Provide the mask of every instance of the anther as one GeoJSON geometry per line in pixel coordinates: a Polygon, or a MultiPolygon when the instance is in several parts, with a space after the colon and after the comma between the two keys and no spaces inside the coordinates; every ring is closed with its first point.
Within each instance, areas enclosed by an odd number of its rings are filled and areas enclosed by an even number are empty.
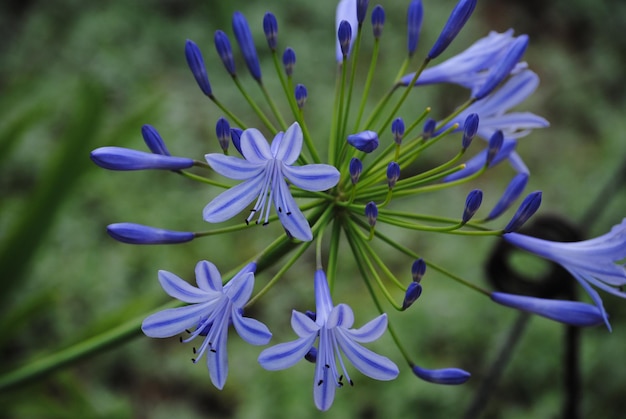
{"type": "Polygon", "coordinates": [[[349,380],[350,386],[354,386],[354,383],[352,379],[349,380]]]}
{"type": "Polygon", "coordinates": [[[195,347],[193,347],[192,350],[192,351],[195,355],[197,352],[195,347]]]}
{"type": "Polygon", "coordinates": [[[317,384],[319,387],[323,382],[323,380],[319,380],[317,384]]]}

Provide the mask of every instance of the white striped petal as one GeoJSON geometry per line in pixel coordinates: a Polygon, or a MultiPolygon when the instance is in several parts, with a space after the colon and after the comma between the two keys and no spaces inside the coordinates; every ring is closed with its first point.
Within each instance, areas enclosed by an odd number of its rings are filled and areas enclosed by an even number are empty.
{"type": "Polygon", "coordinates": [[[204,220],[212,223],[216,223],[228,220],[239,213],[249,205],[254,199],[258,197],[262,187],[264,178],[263,176],[257,176],[246,181],[234,187],[223,192],[212,200],[204,209],[203,214],[204,220]]]}
{"type": "Polygon", "coordinates": [[[265,345],[271,340],[272,335],[266,325],[259,321],[254,319],[242,316],[237,308],[233,307],[231,316],[234,327],[241,338],[248,343],[254,345],[265,345]]]}
{"type": "Polygon", "coordinates": [[[213,170],[221,175],[231,179],[240,180],[245,180],[250,178],[256,176],[264,170],[266,161],[259,163],[253,163],[241,158],[215,153],[205,155],[207,162],[213,170]]]}
{"type": "Polygon", "coordinates": [[[320,330],[320,326],[316,324],[313,320],[306,315],[293,309],[291,320],[291,325],[295,333],[301,338],[305,338],[310,337],[311,334],[315,334],[320,330]]]}
{"type": "Polygon", "coordinates": [[[346,335],[342,329],[338,328],[335,334],[338,343],[341,349],[351,363],[362,373],[374,379],[386,381],[395,379],[399,373],[398,367],[392,361],[385,357],[375,353],[353,341],[346,335]]]}
{"type": "Polygon", "coordinates": [[[281,161],[286,165],[291,165],[297,160],[301,152],[303,139],[302,131],[298,123],[294,122],[281,137],[277,137],[273,140],[272,145],[273,153],[276,159],[281,161]],[[275,147],[275,143],[277,143],[275,147]]]}
{"type": "Polygon", "coordinates": [[[311,241],[313,237],[312,232],[307,219],[300,210],[292,196],[284,179],[276,179],[275,185],[278,185],[278,190],[273,191],[274,206],[278,214],[279,219],[284,228],[288,231],[290,235],[297,239],[304,241],[311,241]],[[285,209],[285,207],[289,209],[289,213],[285,209]]]}
{"type": "Polygon", "coordinates": [[[354,315],[352,309],[348,305],[344,304],[339,304],[332,309],[326,322],[326,327],[330,329],[337,327],[343,327],[347,329],[353,325],[354,321],[354,315]]]}
{"type": "Polygon", "coordinates": [[[192,305],[183,307],[164,310],[151,315],[145,319],[142,324],[142,330],[148,337],[162,338],[174,336],[188,329],[196,327],[203,318],[207,318],[211,311],[219,300],[218,299],[205,303],[192,305]]]}
{"type": "Polygon", "coordinates": [[[243,130],[240,140],[240,145],[244,158],[249,162],[258,164],[263,163],[273,158],[268,142],[260,131],[253,128],[243,130]]]}
{"type": "Polygon", "coordinates": [[[227,320],[229,316],[225,316],[224,323],[220,324],[216,323],[212,326],[220,328],[217,335],[212,347],[207,353],[207,365],[212,383],[218,389],[222,390],[226,381],[228,374],[227,340],[228,326],[227,320]]]}
{"type": "Polygon", "coordinates": [[[196,282],[198,284],[199,288],[208,291],[222,292],[223,289],[222,285],[222,281],[220,273],[216,266],[212,263],[208,261],[201,261],[197,263],[195,270],[196,282]]]}
{"type": "Polygon", "coordinates": [[[217,296],[193,286],[177,276],[167,271],[160,270],[158,273],[158,278],[161,285],[165,292],[172,297],[184,302],[191,303],[196,303],[205,302],[217,296]]]}
{"type": "Polygon", "coordinates": [[[353,340],[357,342],[366,343],[371,342],[379,338],[386,331],[387,327],[387,314],[382,314],[369,322],[360,328],[356,329],[345,330],[345,333],[353,340]]]}
{"type": "Polygon", "coordinates": [[[259,356],[258,361],[263,368],[273,371],[285,369],[291,367],[301,360],[306,355],[313,345],[316,338],[316,334],[313,334],[307,338],[302,338],[289,342],[278,344],[262,351],[259,356]]]}
{"type": "Polygon", "coordinates": [[[234,307],[238,308],[242,308],[250,298],[254,285],[254,274],[250,272],[244,275],[239,275],[235,277],[230,281],[230,285],[225,293],[231,301],[234,307]]]}
{"type": "Polygon", "coordinates": [[[303,166],[289,166],[283,165],[282,170],[283,174],[292,184],[301,189],[309,191],[323,191],[332,188],[338,183],[340,176],[339,171],[333,166],[325,164],[310,164],[303,166]]]}
{"type": "Polygon", "coordinates": [[[314,393],[314,401],[317,408],[322,411],[328,410],[333,403],[337,385],[333,371],[336,371],[335,358],[332,348],[331,338],[329,330],[324,328],[320,331],[320,336],[318,356],[316,363],[313,387],[314,393]]]}

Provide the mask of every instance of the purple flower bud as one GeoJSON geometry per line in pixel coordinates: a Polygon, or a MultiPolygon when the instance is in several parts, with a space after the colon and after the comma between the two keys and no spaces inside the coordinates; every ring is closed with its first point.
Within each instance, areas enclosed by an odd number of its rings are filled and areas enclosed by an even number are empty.
{"type": "Polygon", "coordinates": [[[344,60],[348,55],[351,41],[352,37],[352,30],[351,26],[348,21],[343,20],[340,23],[337,34],[342,53],[344,60]]]}
{"type": "Polygon", "coordinates": [[[426,270],[426,264],[425,262],[421,257],[413,262],[411,270],[412,276],[414,282],[421,282],[421,280],[426,270]]]}
{"type": "Polygon", "coordinates": [[[374,227],[376,223],[377,219],[378,213],[377,205],[372,201],[370,201],[370,202],[366,204],[365,210],[365,214],[371,227],[374,227]]]}
{"type": "Polygon", "coordinates": [[[407,288],[403,302],[402,306],[402,310],[405,310],[411,306],[420,296],[422,292],[422,287],[420,283],[416,282],[411,282],[407,288]]]}
{"type": "Polygon", "coordinates": [[[537,211],[541,203],[542,194],[541,191],[536,191],[529,194],[524,200],[513,217],[505,228],[504,233],[514,232],[520,229],[525,222],[537,211]]]}
{"type": "Polygon", "coordinates": [[[407,14],[407,30],[408,28],[407,43],[408,55],[412,57],[416,50],[423,19],[423,8],[421,0],[412,0],[409,6],[407,14]]]}
{"type": "Polygon", "coordinates": [[[317,354],[318,352],[316,348],[315,347],[311,347],[309,351],[305,354],[304,358],[309,362],[315,364],[317,360],[317,354]]]}
{"type": "Polygon", "coordinates": [[[423,134],[422,135],[424,140],[428,140],[429,139],[433,136],[437,123],[434,119],[428,117],[424,124],[423,130],[423,134]]]}
{"type": "Polygon", "coordinates": [[[264,16],[263,23],[263,27],[268,46],[272,51],[276,51],[277,42],[277,38],[278,26],[276,18],[274,14],[268,11],[264,16]]]}
{"type": "Polygon", "coordinates": [[[252,35],[247,21],[244,15],[239,12],[234,12],[232,20],[232,26],[235,37],[243,55],[250,73],[257,81],[261,81],[261,72],[259,60],[252,35]]]}
{"type": "Polygon", "coordinates": [[[522,57],[528,44],[529,39],[527,35],[519,35],[510,46],[505,56],[500,61],[497,66],[490,71],[485,82],[481,87],[474,95],[474,99],[479,100],[490,94],[512,71],[522,57]]]}
{"type": "Polygon", "coordinates": [[[288,47],[284,51],[282,59],[286,75],[289,77],[293,74],[293,70],[296,62],[296,57],[295,52],[292,48],[288,47]]]}
{"type": "Polygon", "coordinates": [[[463,126],[464,131],[462,141],[462,148],[467,149],[470,145],[477,132],[479,124],[479,117],[477,113],[473,113],[468,115],[464,123],[464,128],[463,126]]]}
{"type": "Polygon", "coordinates": [[[363,166],[361,160],[355,157],[353,157],[350,162],[349,167],[349,171],[352,183],[355,184],[357,183],[359,179],[362,172],[363,166]]]}
{"type": "Polygon", "coordinates": [[[581,302],[546,299],[497,292],[491,294],[492,301],[505,306],[532,313],[563,323],[579,327],[594,326],[603,324],[604,320],[602,312],[597,306],[581,302]]]}
{"type": "Polygon", "coordinates": [[[357,21],[360,28],[366,16],[368,6],[369,4],[369,0],[357,0],[356,4],[357,14],[357,21]]]}
{"type": "Polygon", "coordinates": [[[440,55],[450,44],[455,37],[456,37],[471,15],[476,5],[477,0],[459,0],[459,1],[453,10],[450,16],[438,38],[428,54],[428,58],[433,59],[440,55]]]}
{"type": "Polygon", "coordinates": [[[375,150],[378,146],[379,142],[377,133],[373,131],[365,131],[358,133],[347,136],[347,140],[350,145],[363,152],[370,153],[375,150]]]}
{"type": "Polygon", "coordinates": [[[504,141],[503,132],[497,129],[491,137],[488,144],[488,148],[486,160],[485,165],[490,166],[494,159],[501,149],[504,141]]]}
{"type": "Polygon", "coordinates": [[[374,6],[371,16],[371,20],[373,32],[374,39],[379,39],[382,34],[383,29],[385,21],[385,15],[384,8],[380,5],[374,6]]]}
{"type": "Polygon", "coordinates": [[[231,139],[234,146],[237,150],[239,153],[243,155],[240,144],[240,138],[243,132],[243,130],[238,128],[231,128],[230,133],[231,139]]]}
{"type": "Polygon", "coordinates": [[[302,84],[297,84],[295,88],[295,96],[297,105],[299,109],[302,109],[307,100],[308,94],[307,88],[302,84]]]}
{"type": "Polygon", "coordinates": [[[221,148],[225,152],[227,151],[229,146],[231,134],[230,125],[228,121],[222,117],[217,120],[216,126],[216,135],[221,148]]]}
{"type": "Polygon", "coordinates": [[[520,173],[514,177],[505,190],[502,196],[489,214],[486,220],[491,220],[496,218],[509,208],[512,204],[522,193],[529,179],[529,175],[525,173],[520,173]]]}
{"type": "Polygon", "coordinates": [[[416,365],[412,366],[412,370],[415,375],[423,380],[431,383],[449,385],[457,385],[465,383],[471,376],[471,374],[464,370],[456,368],[449,368],[433,370],[424,369],[416,365]]]}
{"type": "Polygon", "coordinates": [[[398,163],[393,161],[388,164],[387,171],[386,176],[387,174],[387,181],[389,189],[392,189],[395,185],[400,176],[400,168],[398,163]]]}
{"type": "Polygon", "coordinates": [[[483,194],[482,190],[473,190],[467,195],[464,211],[462,218],[462,222],[465,224],[472,218],[479,208],[482,202],[483,194]]]}
{"type": "Polygon", "coordinates": [[[172,231],[131,223],[118,223],[107,226],[107,232],[114,239],[124,243],[133,244],[172,244],[188,242],[195,238],[195,234],[191,232],[172,231]]]}
{"type": "Polygon", "coordinates": [[[214,43],[218,54],[228,73],[232,76],[236,75],[235,65],[231,45],[227,35],[221,30],[216,30],[214,37],[214,43]]]}
{"type": "Polygon", "coordinates": [[[209,97],[213,97],[212,92],[203,58],[199,48],[193,41],[187,39],[185,46],[185,53],[188,65],[198,85],[204,94],[209,97]]]}
{"type": "Polygon", "coordinates": [[[145,142],[148,147],[154,154],[158,154],[167,156],[171,155],[166,146],[164,142],[156,129],[150,125],[147,124],[142,126],[141,132],[145,142]]]}
{"type": "Polygon", "coordinates": [[[126,171],[153,169],[175,170],[179,170],[191,167],[195,163],[192,159],[180,157],[176,157],[150,153],[119,147],[101,147],[91,152],[90,157],[98,166],[111,170],[126,171]]]}
{"type": "Polygon", "coordinates": [[[397,117],[399,118],[394,119],[391,125],[391,129],[394,136],[394,141],[399,145],[401,144],[405,130],[405,125],[403,120],[401,117],[397,117]]]}
{"type": "Polygon", "coordinates": [[[306,310],[304,314],[308,317],[313,321],[315,322],[316,320],[316,313],[312,311],[308,310],[306,310]]]}

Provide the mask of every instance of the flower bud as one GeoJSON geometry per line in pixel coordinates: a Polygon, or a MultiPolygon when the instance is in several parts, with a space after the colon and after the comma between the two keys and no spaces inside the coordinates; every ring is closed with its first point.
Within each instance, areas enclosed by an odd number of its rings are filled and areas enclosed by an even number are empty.
{"type": "Polygon", "coordinates": [[[405,130],[405,125],[403,120],[401,117],[397,117],[399,118],[394,119],[391,125],[391,129],[394,136],[394,140],[396,144],[401,145],[405,130]]]}
{"type": "Polygon", "coordinates": [[[425,262],[421,257],[413,262],[411,270],[412,276],[414,282],[421,282],[421,280],[426,270],[426,264],[425,262]]]}
{"type": "Polygon", "coordinates": [[[371,16],[371,20],[373,32],[374,39],[379,39],[381,36],[385,21],[385,15],[384,8],[380,5],[374,6],[371,16]]]}
{"type": "Polygon", "coordinates": [[[124,243],[133,244],[172,244],[188,242],[195,238],[195,234],[191,232],[172,231],[131,223],[118,223],[107,226],[107,232],[114,239],[124,243]]]}
{"type": "Polygon", "coordinates": [[[365,18],[367,11],[367,9],[369,4],[369,0],[357,0],[356,3],[357,16],[357,20],[359,27],[361,26],[365,18]]]}
{"type": "Polygon", "coordinates": [[[221,148],[225,152],[227,151],[229,146],[231,134],[230,125],[228,121],[222,117],[217,120],[216,126],[216,135],[221,148]]]}
{"type": "Polygon", "coordinates": [[[467,197],[464,212],[462,218],[463,224],[467,223],[474,215],[477,211],[482,203],[483,193],[482,191],[477,189],[470,192],[467,197]]]}
{"type": "Polygon", "coordinates": [[[423,380],[431,383],[449,385],[456,385],[465,383],[471,376],[471,374],[464,370],[456,368],[449,368],[433,370],[424,369],[416,365],[412,366],[412,370],[415,375],[423,380]]]}
{"type": "Polygon", "coordinates": [[[495,302],[505,306],[532,313],[566,324],[579,327],[594,326],[599,325],[604,323],[602,312],[597,306],[581,302],[546,299],[496,292],[492,292],[491,299],[495,302]]]}
{"type": "Polygon", "coordinates": [[[111,170],[127,171],[153,169],[174,170],[179,170],[191,167],[195,163],[192,159],[180,157],[176,157],[150,153],[119,147],[101,147],[91,152],[90,157],[98,166],[111,170]]]}
{"type": "Polygon", "coordinates": [[[309,362],[315,364],[317,360],[317,354],[318,352],[316,348],[315,347],[311,347],[309,351],[305,354],[304,358],[309,362]]]}
{"type": "Polygon", "coordinates": [[[185,46],[185,52],[187,63],[198,85],[204,94],[209,97],[213,97],[212,92],[203,58],[199,48],[193,41],[187,39],[185,46]]]}
{"type": "Polygon", "coordinates": [[[241,155],[243,155],[240,144],[240,139],[243,132],[243,130],[239,128],[231,128],[230,133],[231,139],[234,146],[241,155]]]}
{"type": "Polygon", "coordinates": [[[295,66],[296,61],[296,57],[295,52],[292,48],[288,47],[284,51],[282,59],[286,75],[289,77],[293,74],[293,70],[295,66]]]}
{"type": "Polygon", "coordinates": [[[350,135],[347,138],[348,143],[352,146],[359,150],[364,152],[369,153],[375,150],[378,146],[379,142],[377,133],[373,131],[365,131],[350,135]]]}
{"type": "Polygon", "coordinates": [[[239,12],[234,12],[232,20],[232,26],[235,37],[243,55],[247,66],[251,74],[255,80],[260,81],[261,79],[261,72],[259,60],[252,35],[247,21],[244,15],[239,12]]]}
{"type": "Polygon", "coordinates": [[[362,172],[363,166],[361,160],[355,157],[353,157],[350,162],[349,167],[349,171],[352,183],[355,184],[357,183],[359,179],[362,172]]]}
{"type": "Polygon", "coordinates": [[[343,57],[345,59],[349,53],[352,36],[352,29],[350,23],[344,20],[340,22],[337,34],[338,39],[343,57]]]}
{"type": "Polygon", "coordinates": [[[422,287],[420,283],[416,282],[411,282],[407,288],[403,302],[402,306],[402,310],[405,310],[411,306],[420,296],[422,292],[422,287]]]}
{"type": "Polygon", "coordinates": [[[236,76],[235,65],[231,45],[227,35],[221,30],[217,30],[214,35],[214,43],[218,54],[228,73],[232,76],[236,76]]]}
{"type": "Polygon", "coordinates": [[[471,15],[476,5],[477,0],[459,0],[435,43],[428,54],[428,59],[433,59],[440,55],[450,44],[455,37],[456,37],[471,15]]]}
{"type": "Polygon", "coordinates": [[[370,201],[370,202],[366,204],[365,210],[365,214],[371,227],[374,227],[376,223],[377,219],[378,213],[377,205],[372,201],[370,201]]]}
{"type": "Polygon", "coordinates": [[[424,140],[428,140],[429,139],[433,136],[437,123],[434,119],[430,118],[427,118],[424,124],[423,130],[423,134],[422,135],[424,140]]]}
{"type": "Polygon", "coordinates": [[[277,42],[277,38],[278,26],[276,18],[274,14],[268,11],[264,16],[263,23],[263,27],[268,46],[272,51],[276,51],[277,42]]]}
{"type": "Polygon", "coordinates": [[[542,194],[541,191],[536,191],[529,194],[524,200],[513,217],[505,228],[504,233],[514,232],[520,229],[525,222],[537,211],[541,203],[542,194]]]}
{"type": "Polygon", "coordinates": [[[297,105],[299,109],[302,109],[307,100],[308,94],[307,87],[302,84],[297,84],[295,88],[295,96],[297,105]]]}
{"type": "Polygon", "coordinates": [[[408,54],[411,58],[415,52],[417,48],[420,33],[423,19],[423,8],[421,0],[412,0],[408,8],[407,17],[407,27],[408,31],[407,38],[407,44],[408,54]]]}
{"type": "Polygon", "coordinates": [[[389,189],[393,189],[396,183],[400,176],[400,168],[398,163],[393,161],[388,164],[387,171],[387,181],[389,189]]]}
{"type": "Polygon", "coordinates": [[[462,141],[462,148],[467,149],[470,145],[477,132],[479,124],[479,116],[475,113],[471,113],[473,114],[468,115],[464,123],[464,128],[463,126],[464,131],[462,141]]]}
{"type": "Polygon", "coordinates": [[[511,181],[505,190],[502,196],[488,215],[487,220],[491,220],[496,218],[509,208],[512,204],[522,193],[528,181],[529,177],[528,173],[518,173],[511,181]]]}
{"type": "Polygon", "coordinates": [[[166,146],[164,142],[156,129],[150,125],[146,124],[147,125],[143,125],[141,130],[144,141],[148,147],[154,154],[158,154],[167,156],[171,155],[166,146]]]}
{"type": "Polygon", "coordinates": [[[488,144],[488,148],[486,160],[485,165],[489,167],[498,153],[499,153],[502,147],[504,139],[502,130],[497,130],[491,137],[488,144]]]}

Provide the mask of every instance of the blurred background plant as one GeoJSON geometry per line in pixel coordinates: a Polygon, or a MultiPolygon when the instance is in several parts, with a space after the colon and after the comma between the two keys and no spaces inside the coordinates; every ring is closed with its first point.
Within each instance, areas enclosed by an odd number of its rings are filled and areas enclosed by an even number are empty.
{"type": "MultiPolygon", "coordinates": [[[[297,50],[296,80],[308,86],[307,118],[317,137],[327,135],[327,111],[334,87],[334,1],[189,1],[159,0],[88,2],[73,0],[2,1],[0,10],[0,356],[0,413],[7,418],[126,417],[146,418],[317,417],[311,398],[310,366],[302,364],[281,373],[264,372],[255,361],[259,350],[232,338],[229,344],[230,359],[239,361],[222,393],[211,385],[205,366],[184,362],[189,347],[146,338],[135,329],[126,329],[123,338],[82,360],[49,371],[15,387],[7,387],[15,368],[50,361],[49,355],[127,324],[166,301],[155,274],[161,268],[191,280],[197,260],[214,260],[224,272],[237,264],[237,251],[249,255],[265,241],[249,233],[198,240],[184,245],[135,247],[115,242],[104,231],[108,223],[126,221],[182,230],[202,230],[201,209],[216,192],[166,172],[111,173],[98,168],[89,161],[89,150],[109,144],[142,149],[141,124],[150,123],[158,129],[173,153],[197,158],[219,149],[213,127],[222,113],[203,97],[188,70],[183,54],[185,38],[193,39],[203,48],[214,89],[231,109],[247,112],[213,49],[213,31],[223,29],[229,34],[232,12],[244,11],[256,37],[269,91],[279,91],[265,50],[261,22],[266,9],[275,12],[279,23],[279,45],[297,50]]],[[[532,37],[526,59],[541,78],[540,88],[522,107],[549,119],[551,127],[522,140],[518,148],[532,172],[528,190],[544,190],[542,213],[558,213],[581,225],[589,236],[601,234],[626,215],[625,168],[626,38],[622,37],[626,5],[618,0],[537,1],[481,0],[472,19],[445,56],[451,56],[491,30],[503,31],[511,27],[532,37]],[[615,190],[598,201],[598,192],[608,184],[615,190]]],[[[418,380],[405,369],[393,384],[359,379],[358,391],[342,390],[329,414],[344,417],[461,417],[468,409],[518,313],[492,304],[433,273],[424,279],[424,294],[399,325],[417,359],[431,365],[456,365],[474,373],[469,383],[455,388],[429,385],[418,380]]],[[[485,418],[559,417],[563,398],[562,325],[533,317],[480,414],[485,418]]],[[[583,331],[581,342],[581,416],[621,417],[626,373],[616,366],[626,342],[626,306],[612,296],[603,297],[612,319],[613,334],[600,327],[583,331]]],[[[495,240],[409,234],[396,239],[476,283],[484,283],[484,266],[495,240]]],[[[311,254],[307,263],[299,263],[273,292],[273,303],[253,307],[274,332],[276,342],[292,339],[285,312],[311,307],[311,282],[314,262],[311,254]]],[[[387,15],[380,65],[372,97],[377,98],[387,89],[405,54],[405,13],[408,1],[383,2],[387,15]]],[[[442,116],[466,97],[457,87],[428,88],[412,94],[411,103],[442,116]]],[[[425,19],[418,55],[432,44],[455,1],[424,1],[425,19]]],[[[348,281],[336,284],[362,322],[376,314],[364,290],[348,281]]],[[[486,206],[494,204],[512,173],[503,165],[477,182],[486,193],[486,206]]],[[[424,208],[435,212],[465,199],[465,193],[449,194],[449,202],[425,201],[424,208]]],[[[395,358],[390,339],[379,341],[378,351],[395,358]]],[[[396,271],[410,274],[403,258],[396,271]]],[[[341,266],[347,279],[355,267],[341,266]]]]}

